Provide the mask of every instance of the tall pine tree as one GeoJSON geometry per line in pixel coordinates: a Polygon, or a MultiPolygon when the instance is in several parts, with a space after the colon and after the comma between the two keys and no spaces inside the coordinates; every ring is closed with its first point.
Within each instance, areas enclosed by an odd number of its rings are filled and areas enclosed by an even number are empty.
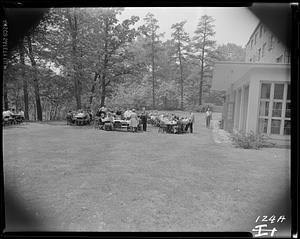
{"type": "Polygon", "coordinates": [[[144,36],[145,36],[147,41],[146,42],[145,47],[149,52],[149,56],[151,68],[152,78],[152,106],[154,110],[156,108],[155,97],[156,76],[156,63],[157,53],[159,52],[160,48],[160,43],[161,43],[159,39],[164,34],[159,34],[158,31],[159,28],[158,21],[154,16],[154,14],[150,13],[148,13],[144,19],[145,23],[145,24],[140,27],[139,29],[144,36]]]}
{"type": "Polygon", "coordinates": [[[193,38],[193,42],[192,46],[193,50],[193,56],[200,60],[200,70],[199,93],[199,99],[198,104],[202,106],[202,102],[203,86],[205,77],[211,77],[210,73],[212,69],[211,65],[213,61],[214,55],[214,51],[216,47],[216,43],[213,39],[215,34],[213,22],[215,21],[213,17],[207,15],[203,15],[200,19],[195,32],[195,37],[193,38]]]}
{"type": "Polygon", "coordinates": [[[177,58],[179,62],[180,76],[180,87],[181,109],[182,111],[184,107],[183,105],[184,85],[184,81],[183,62],[186,54],[185,54],[187,50],[187,44],[190,40],[188,35],[184,30],[184,26],[186,22],[187,21],[183,21],[172,25],[171,29],[173,30],[172,34],[173,40],[175,44],[175,50],[177,58]]]}

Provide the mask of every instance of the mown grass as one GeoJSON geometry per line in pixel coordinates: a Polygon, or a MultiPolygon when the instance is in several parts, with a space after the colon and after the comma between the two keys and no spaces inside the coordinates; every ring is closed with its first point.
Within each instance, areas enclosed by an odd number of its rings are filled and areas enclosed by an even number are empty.
{"type": "MultiPolygon", "coordinates": [[[[288,194],[289,186],[289,150],[279,149],[246,150],[214,143],[210,129],[205,129],[204,114],[196,114],[195,133],[182,135],[159,134],[156,128],[150,127],[147,133],[111,132],[101,131],[88,127],[67,126],[64,122],[52,124],[27,123],[20,127],[4,129],[3,138],[5,189],[19,198],[27,212],[43,223],[38,227],[46,230],[135,231],[249,231],[257,216],[266,212],[279,200],[288,194]]],[[[20,229],[20,224],[9,220],[7,229],[14,230],[20,229]]]]}

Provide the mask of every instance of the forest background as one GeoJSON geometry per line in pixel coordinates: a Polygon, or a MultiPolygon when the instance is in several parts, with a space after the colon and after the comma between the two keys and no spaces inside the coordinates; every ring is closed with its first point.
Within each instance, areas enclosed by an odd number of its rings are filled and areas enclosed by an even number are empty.
{"type": "Polygon", "coordinates": [[[10,108],[23,109],[26,120],[57,120],[64,119],[68,110],[82,109],[90,109],[94,111],[104,104],[110,109],[125,108],[168,110],[191,110],[198,111],[206,104],[222,106],[223,102],[224,92],[211,90],[213,68],[216,61],[244,62],[246,49],[231,42],[225,45],[216,45],[214,18],[205,14],[200,18],[194,35],[190,36],[185,30],[186,21],[181,21],[173,24],[171,28],[173,38],[163,41],[163,34],[159,30],[159,22],[150,11],[142,20],[137,15],[121,21],[117,17],[125,10],[121,8],[53,8],[48,11],[38,25],[28,32],[13,51],[3,72],[3,111],[10,108]],[[139,27],[135,26],[138,21],[144,22],[139,27]]]}

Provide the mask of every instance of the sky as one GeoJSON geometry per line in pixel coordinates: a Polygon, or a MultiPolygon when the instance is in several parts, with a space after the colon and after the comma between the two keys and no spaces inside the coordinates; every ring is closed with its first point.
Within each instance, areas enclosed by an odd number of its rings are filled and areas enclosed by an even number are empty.
{"type": "Polygon", "coordinates": [[[158,23],[160,27],[159,32],[160,33],[166,32],[163,40],[171,39],[171,26],[175,23],[186,20],[185,29],[188,34],[192,37],[201,16],[206,14],[213,17],[215,20],[215,29],[216,33],[215,38],[218,44],[234,43],[240,46],[244,47],[259,21],[256,16],[251,13],[247,8],[243,7],[133,7],[125,9],[119,19],[123,20],[134,15],[140,17],[140,21],[136,25],[138,26],[144,23],[143,19],[149,11],[158,19],[158,23]]]}

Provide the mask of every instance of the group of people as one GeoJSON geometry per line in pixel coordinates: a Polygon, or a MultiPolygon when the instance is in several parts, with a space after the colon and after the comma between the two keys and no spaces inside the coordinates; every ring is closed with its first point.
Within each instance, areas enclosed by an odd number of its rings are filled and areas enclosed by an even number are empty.
{"type": "Polygon", "coordinates": [[[69,124],[73,124],[78,123],[79,119],[83,124],[90,124],[90,123],[93,119],[93,115],[91,110],[86,110],[80,109],[76,111],[71,111],[71,110],[68,112],[66,117],[68,125],[69,124]]]}
{"type": "Polygon", "coordinates": [[[145,108],[143,108],[142,112],[138,113],[135,109],[131,109],[127,108],[125,111],[121,109],[113,110],[109,111],[106,107],[105,105],[99,109],[96,114],[97,120],[95,121],[101,127],[105,129],[112,129],[114,126],[114,121],[118,121],[119,124],[122,121],[126,121],[126,125],[128,125],[130,131],[132,132],[136,132],[140,129],[144,131],[147,131],[147,114],[145,108]]]}
{"type": "MultiPolygon", "coordinates": [[[[168,128],[173,130],[168,130],[176,133],[181,132],[188,132],[193,133],[193,129],[195,120],[195,116],[193,112],[191,110],[189,116],[181,117],[178,116],[174,114],[166,113],[158,113],[158,111],[154,111],[149,113],[149,117],[152,124],[159,127],[162,125],[166,125],[171,127],[168,128]],[[179,129],[181,128],[181,131],[177,130],[179,129]]],[[[212,119],[212,110],[208,107],[207,106],[205,113],[206,128],[210,128],[210,123],[212,119]]]]}
{"type": "Polygon", "coordinates": [[[13,108],[11,108],[11,109],[3,111],[3,116],[2,123],[5,124],[5,123],[9,124],[13,124],[20,123],[25,119],[24,115],[24,111],[22,109],[18,109],[18,111],[17,111],[13,108]]]}
{"type": "Polygon", "coordinates": [[[114,121],[125,121],[129,128],[133,132],[137,132],[139,128],[144,131],[148,130],[147,129],[147,119],[148,115],[144,107],[141,112],[137,113],[136,109],[131,109],[127,108],[126,110],[118,109],[110,110],[104,105],[96,110],[94,115],[91,110],[79,110],[76,112],[70,110],[67,114],[67,121],[74,124],[78,116],[85,117],[88,123],[94,121],[94,126],[101,129],[112,130],[114,127],[114,121]]]}
{"type": "Polygon", "coordinates": [[[188,116],[182,117],[180,117],[174,114],[164,113],[160,114],[156,111],[149,113],[150,117],[150,120],[152,124],[161,128],[166,127],[166,132],[175,133],[182,133],[187,132],[189,128],[190,129],[190,133],[193,133],[193,126],[195,119],[194,113],[190,111],[190,115],[187,117],[188,116]]]}
{"type": "MultiPolygon", "coordinates": [[[[99,127],[101,129],[111,130],[116,127],[118,122],[120,126],[122,122],[129,126],[130,131],[135,132],[139,130],[147,131],[147,122],[150,121],[153,125],[158,126],[162,125],[162,124],[171,126],[173,132],[177,133],[182,132],[188,132],[193,133],[193,128],[195,120],[194,114],[191,110],[189,116],[182,117],[176,115],[172,113],[160,113],[157,111],[147,112],[144,106],[142,110],[138,112],[134,109],[127,108],[126,110],[120,108],[112,110],[108,109],[104,104],[103,106],[98,108],[94,114],[91,110],[83,110],[81,109],[77,111],[68,111],[67,118],[68,122],[73,123],[78,119],[85,119],[87,123],[91,123],[93,121],[95,127],[99,127]]],[[[212,117],[212,111],[208,106],[205,113],[206,127],[209,128],[212,117]]]]}

